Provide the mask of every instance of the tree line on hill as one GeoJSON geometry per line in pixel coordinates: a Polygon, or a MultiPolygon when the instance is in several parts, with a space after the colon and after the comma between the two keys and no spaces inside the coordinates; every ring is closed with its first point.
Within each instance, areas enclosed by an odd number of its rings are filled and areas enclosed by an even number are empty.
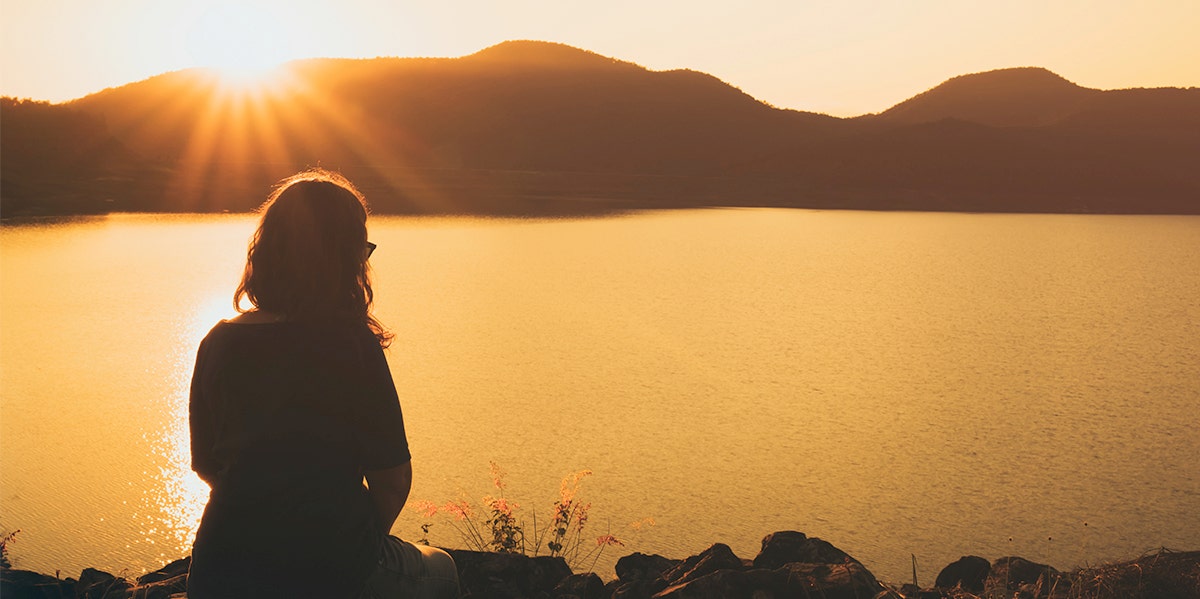
{"type": "Polygon", "coordinates": [[[377,213],[578,214],[630,209],[711,206],[781,206],[821,208],[1194,214],[1200,210],[1200,88],[1101,90],[1083,88],[1041,68],[1017,68],[957,77],[878,114],[843,118],[771,107],[706,74],[685,70],[658,72],[565,45],[540,42],[507,42],[463,58],[314,59],[289,63],[259,87],[237,87],[202,68],[173,72],[55,105],[7,98],[0,101],[0,216],[126,211],[242,211],[258,206],[273,181],[310,165],[340,170],[363,188],[377,213]]]}

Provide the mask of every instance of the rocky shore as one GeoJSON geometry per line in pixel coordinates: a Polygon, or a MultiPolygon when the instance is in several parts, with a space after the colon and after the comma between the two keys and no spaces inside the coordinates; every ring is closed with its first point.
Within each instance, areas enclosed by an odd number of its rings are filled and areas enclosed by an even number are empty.
{"type": "MultiPolygon", "coordinates": [[[[561,557],[536,557],[448,549],[457,562],[464,599],[772,599],[795,598],[847,599],[1108,598],[1200,599],[1200,551],[1182,552],[1164,551],[1125,562],[1067,572],[1017,557],[1003,557],[993,561],[968,555],[943,568],[932,588],[882,584],[859,561],[824,540],[789,530],[766,535],[759,553],[752,559],[741,558],[720,542],[684,560],[633,552],[616,562],[614,578],[606,582],[594,573],[575,574],[561,557]]],[[[0,596],[4,599],[186,599],[189,558],[184,558],[130,581],[89,567],[76,579],[63,579],[15,568],[0,571],[0,596]]]]}

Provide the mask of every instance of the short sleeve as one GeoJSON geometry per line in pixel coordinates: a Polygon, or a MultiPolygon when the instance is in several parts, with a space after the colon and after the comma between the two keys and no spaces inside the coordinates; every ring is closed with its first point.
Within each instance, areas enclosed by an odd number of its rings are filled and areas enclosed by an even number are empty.
{"type": "Polygon", "coordinates": [[[211,483],[216,476],[218,469],[217,462],[214,456],[215,432],[215,424],[211,393],[205,381],[204,370],[209,357],[209,339],[207,336],[199,346],[189,394],[189,422],[191,445],[192,469],[205,481],[211,483]]]}
{"type": "Polygon", "coordinates": [[[383,351],[372,334],[363,348],[365,383],[364,394],[357,403],[359,407],[356,414],[356,431],[362,433],[356,437],[360,466],[365,470],[381,470],[404,464],[411,459],[399,398],[383,351]]]}

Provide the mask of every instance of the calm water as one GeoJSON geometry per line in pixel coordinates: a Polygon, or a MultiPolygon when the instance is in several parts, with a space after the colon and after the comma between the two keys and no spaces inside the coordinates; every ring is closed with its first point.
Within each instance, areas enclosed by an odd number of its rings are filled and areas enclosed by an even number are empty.
{"type": "MultiPolygon", "coordinates": [[[[412,498],[440,501],[493,493],[487,467],[492,460],[508,471],[508,498],[546,514],[564,474],[591,468],[582,490],[593,504],[589,525],[595,534],[611,531],[635,550],[684,557],[720,540],[750,558],[767,532],[792,528],[832,541],[887,580],[906,580],[914,553],[926,584],[945,563],[970,552],[993,559],[1015,553],[1063,568],[1157,548],[1200,549],[1200,426],[1200,217],[1054,216],[711,210],[558,221],[378,218],[372,222],[378,315],[398,333],[389,358],[404,405],[417,475],[412,498]],[[657,524],[638,533],[627,524],[648,516],[657,524]]],[[[119,216],[0,229],[0,528],[22,530],[11,550],[18,566],[76,576],[84,565],[137,574],[187,553],[207,489],[188,469],[186,398],[195,346],[214,321],[226,316],[254,220],[246,216],[119,216]]],[[[394,531],[416,540],[422,518],[408,511],[394,531]]],[[[449,522],[435,518],[430,541],[457,544],[449,522]]],[[[611,559],[597,567],[611,577],[611,559]]]]}

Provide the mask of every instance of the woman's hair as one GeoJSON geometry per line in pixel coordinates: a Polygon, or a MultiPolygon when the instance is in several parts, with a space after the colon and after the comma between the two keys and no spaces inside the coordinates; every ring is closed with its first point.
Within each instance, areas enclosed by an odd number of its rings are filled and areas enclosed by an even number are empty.
{"type": "Polygon", "coordinates": [[[367,261],[366,202],[362,194],[341,174],[321,169],[311,169],[289,177],[278,184],[260,209],[263,217],[250,242],[244,274],[234,296],[234,306],[241,313],[249,310],[241,306],[243,297],[258,309],[278,313],[290,321],[346,321],[366,324],[383,346],[387,346],[392,336],[370,313],[373,296],[367,261]]]}

